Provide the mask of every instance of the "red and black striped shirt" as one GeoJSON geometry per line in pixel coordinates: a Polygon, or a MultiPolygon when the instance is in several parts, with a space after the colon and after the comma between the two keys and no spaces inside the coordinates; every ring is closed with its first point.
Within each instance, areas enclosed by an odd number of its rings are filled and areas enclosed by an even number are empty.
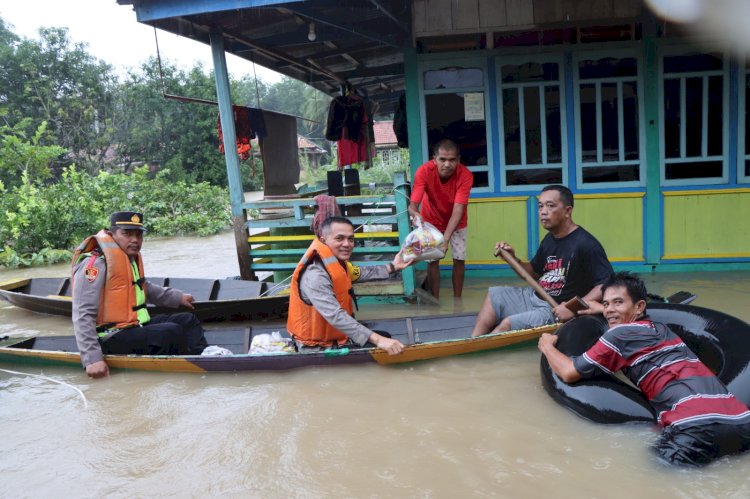
{"type": "Polygon", "coordinates": [[[632,323],[619,325],[610,329],[584,354],[573,359],[576,370],[584,377],[592,375],[599,369],[611,373],[620,370],[640,389],[655,409],[658,422],[663,425],[687,425],[718,422],[750,422],[750,410],[730,393],[720,380],[698,358],[676,334],[663,324],[643,320],[632,323]]]}

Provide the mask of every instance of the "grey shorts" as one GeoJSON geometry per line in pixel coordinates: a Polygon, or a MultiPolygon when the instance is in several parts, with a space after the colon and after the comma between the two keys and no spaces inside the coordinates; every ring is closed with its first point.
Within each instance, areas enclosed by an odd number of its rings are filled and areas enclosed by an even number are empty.
{"type": "Polygon", "coordinates": [[[552,309],[545,301],[538,297],[530,287],[497,286],[488,288],[488,294],[494,311],[497,317],[498,323],[509,316],[512,330],[525,329],[555,323],[552,309]]]}

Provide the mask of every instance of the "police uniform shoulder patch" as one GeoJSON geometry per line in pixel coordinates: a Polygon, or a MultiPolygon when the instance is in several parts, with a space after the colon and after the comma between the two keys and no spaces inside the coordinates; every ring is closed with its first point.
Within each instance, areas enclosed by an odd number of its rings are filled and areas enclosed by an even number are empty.
{"type": "Polygon", "coordinates": [[[88,282],[92,282],[95,281],[98,276],[99,272],[99,270],[95,267],[90,267],[85,270],[85,276],[88,282]]]}
{"type": "Polygon", "coordinates": [[[360,278],[361,274],[361,268],[358,266],[354,265],[348,261],[347,260],[346,265],[347,271],[352,282],[355,282],[360,278]]]}

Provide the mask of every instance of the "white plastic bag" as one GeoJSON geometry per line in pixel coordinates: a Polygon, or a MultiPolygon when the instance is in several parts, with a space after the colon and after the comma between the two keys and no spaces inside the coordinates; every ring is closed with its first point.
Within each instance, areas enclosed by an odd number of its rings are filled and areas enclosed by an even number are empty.
{"type": "Polygon", "coordinates": [[[248,353],[261,355],[265,354],[280,353],[292,353],[295,351],[291,338],[283,338],[278,331],[275,331],[270,334],[260,334],[253,337],[250,348],[248,353]]]}
{"type": "Polygon", "coordinates": [[[231,351],[225,348],[216,345],[207,346],[202,352],[200,356],[228,356],[235,355],[231,351]]]}
{"type": "Polygon", "coordinates": [[[429,223],[417,218],[415,222],[416,228],[408,234],[404,242],[402,258],[405,262],[416,261],[428,261],[439,260],[445,256],[445,252],[440,249],[443,239],[442,233],[429,223]]]}

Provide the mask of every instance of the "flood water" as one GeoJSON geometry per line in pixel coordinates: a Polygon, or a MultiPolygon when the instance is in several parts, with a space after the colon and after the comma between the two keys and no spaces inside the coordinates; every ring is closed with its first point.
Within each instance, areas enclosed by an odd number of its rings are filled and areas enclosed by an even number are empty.
{"type": "MultiPolygon", "coordinates": [[[[283,373],[239,374],[171,374],[115,371],[108,379],[93,381],[79,369],[3,364],[0,368],[49,377],[68,386],[36,376],[0,372],[0,418],[3,441],[0,454],[0,497],[385,497],[644,497],[750,497],[750,455],[725,458],[699,471],[669,468],[657,463],[646,448],[658,432],[649,425],[606,426],[587,422],[554,403],[541,388],[538,351],[533,346],[397,366],[362,366],[305,369],[283,373]],[[85,401],[72,387],[82,390],[85,401]]],[[[145,241],[144,257],[149,274],[203,277],[225,277],[239,274],[231,233],[208,238],[176,238],[145,241]]],[[[720,310],[750,322],[750,272],[664,273],[646,277],[650,291],[665,295],[684,289],[700,295],[695,304],[720,310]]],[[[464,300],[455,303],[445,278],[440,307],[365,303],[358,318],[477,311],[489,284],[522,284],[518,279],[468,279],[464,300]]],[[[69,318],[33,314],[0,301],[0,335],[73,334],[69,318]]],[[[28,270],[0,271],[0,281],[23,276],[65,276],[66,264],[28,270]]]]}

